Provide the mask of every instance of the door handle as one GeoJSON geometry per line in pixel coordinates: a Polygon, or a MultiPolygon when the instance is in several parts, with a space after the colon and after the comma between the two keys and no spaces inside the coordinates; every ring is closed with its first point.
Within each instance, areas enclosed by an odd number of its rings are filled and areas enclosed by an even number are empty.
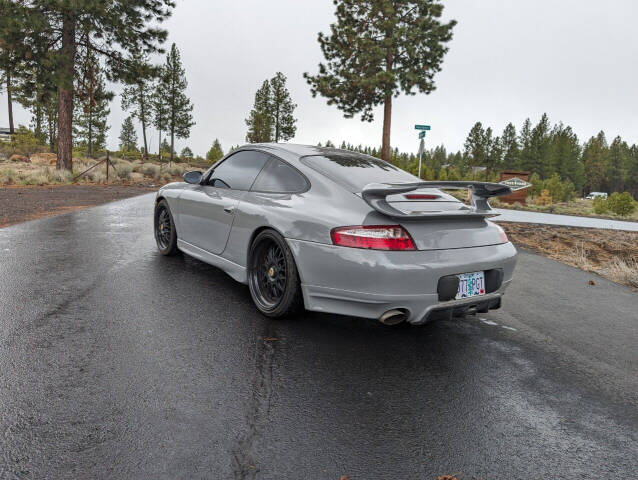
{"type": "Polygon", "coordinates": [[[232,214],[234,212],[235,208],[234,206],[228,206],[223,208],[226,213],[232,214]]]}

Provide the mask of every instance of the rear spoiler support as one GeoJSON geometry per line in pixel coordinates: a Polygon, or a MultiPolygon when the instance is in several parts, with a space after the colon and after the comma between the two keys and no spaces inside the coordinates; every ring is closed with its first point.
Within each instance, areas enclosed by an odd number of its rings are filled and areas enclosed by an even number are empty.
{"type": "Polygon", "coordinates": [[[488,199],[492,197],[506,195],[512,192],[510,187],[499,183],[464,181],[425,181],[421,182],[392,184],[381,184],[375,183],[366,185],[361,192],[362,198],[373,208],[379,212],[394,218],[402,218],[447,217],[472,216],[487,217],[499,215],[489,206],[488,199]],[[391,206],[386,200],[386,196],[410,192],[420,188],[451,189],[471,189],[471,207],[464,206],[456,211],[448,211],[440,213],[405,213],[391,206]]]}

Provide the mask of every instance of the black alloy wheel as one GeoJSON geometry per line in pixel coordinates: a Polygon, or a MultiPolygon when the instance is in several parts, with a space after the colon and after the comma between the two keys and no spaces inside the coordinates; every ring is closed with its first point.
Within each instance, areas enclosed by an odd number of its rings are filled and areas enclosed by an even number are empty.
{"type": "Polygon", "coordinates": [[[158,250],[164,255],[170,256],[178,252],[177,245],[177,235],[169,206],[165,200],[160,200],[156,205],[154,219],[154,232],[158,250]]]}
{"type": "Polygon", "coordinates": [[[251,247],[249,270],[249,287],[252,298],[258,309],[264,314],[271,317],[280,317],[289,315],[299,310],[303,303],[297,270],[292,254],[283,237],[273,230],[264,230],[257,235],[251,247]]]}

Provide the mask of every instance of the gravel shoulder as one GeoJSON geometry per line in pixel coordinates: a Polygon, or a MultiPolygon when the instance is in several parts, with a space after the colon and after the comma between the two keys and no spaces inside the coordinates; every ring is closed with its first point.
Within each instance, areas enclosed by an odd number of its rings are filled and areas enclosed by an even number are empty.
{"type": "Polygon", "coordinates": [[[51,186],[12,186],[0,188],[0,228],[26,221],[67,212],[85,207],[99,205],[113,201],[143,194],[156,190],[156,187],[120,185],[53,185],[51,186]]]}

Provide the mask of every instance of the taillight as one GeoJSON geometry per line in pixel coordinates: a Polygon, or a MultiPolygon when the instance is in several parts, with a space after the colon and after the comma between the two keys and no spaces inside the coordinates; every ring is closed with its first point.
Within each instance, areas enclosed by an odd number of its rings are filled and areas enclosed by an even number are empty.
{"type": "Polygon", "coordinates": [[[502,243],[508,243],[509,241],[509,240],[506,233],[503,228],[497,225],[495,226],[497,227],[499,234],[502,243]]]}
{"type": "Polygon", "coordinates": [[[439,195],[431,194],[406,194],[403,196],[407,199],[412,200],[433,200],[439,198],[439,195]]]}
{"type": "Polygon", "coordinates": [[[401,225],[372,225],[370,226],[351,226],[334,228],[331,232],[331,236],[332,240],[335,245],[365,249],[384,250],[416,250],[414,243],[408,232],[401,225]]]}

